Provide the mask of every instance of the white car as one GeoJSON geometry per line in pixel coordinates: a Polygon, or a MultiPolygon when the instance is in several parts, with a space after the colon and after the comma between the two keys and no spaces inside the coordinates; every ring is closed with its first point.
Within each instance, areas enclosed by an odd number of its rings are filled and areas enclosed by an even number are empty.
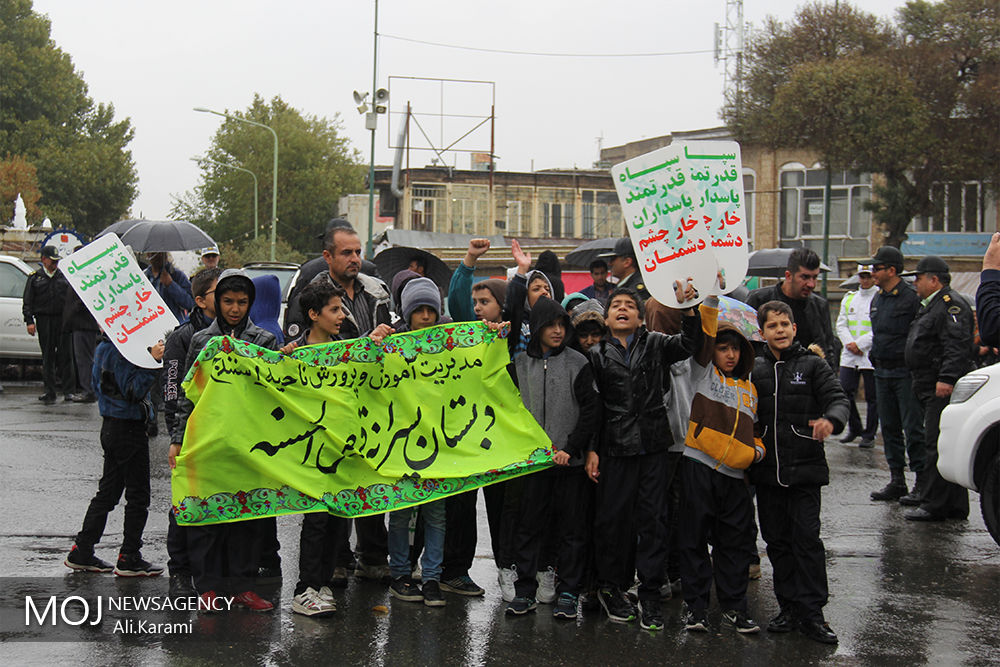
{"type": "Polygon", "coordinates": [[[940,425],[938,470],[945,479],[979,492],[982,515],[987,528],[996,542],[1000,545],[1000,363],[975,371],[963,377],[956,383],[950,402],[941,415],[940,425]]]}
{"type": "Polygon", "coordinates": [[[41,359],[41,351],[37,337],[30,336],[27,331],[22,312],[22,302],[24,289],[28,276],[36,270],[16,257],[0,254],[0,359],[41,359]]]}

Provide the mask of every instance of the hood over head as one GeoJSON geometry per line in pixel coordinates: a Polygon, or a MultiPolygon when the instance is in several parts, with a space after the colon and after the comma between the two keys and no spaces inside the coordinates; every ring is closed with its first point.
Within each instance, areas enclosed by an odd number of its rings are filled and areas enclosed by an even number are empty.
{"type": "Polygon", "coordinates": [[[256,288],[254,283],[247,273],[241,269],[227,269],[222,272],[216,285],[215,294],[217,301],[216,320],[221,330],[227,334],[232,332],[239,336],[251,321],[250,312],[253,308],[256,296],[256,288]],[[234,327],[229,325],[224,318],[218,301],[225,292],[235,290],[248,294],[250,302],[246,316],[234,327]]]}
{"type": "Polygon", "coordinates": [[[748,379],[755,363],[755,352],[752,344],[740,330],[730,322],[719,319],[718,324],[716,338],[723,332],[734,332],[738,337],[740,349],[740,359],[734,370],[734,375],[739,378],[744,380],[748,379]]]}
{"type": "MultiPolygon", "coordinates": [[[[536,278],[544,279],[549,286],[550,294],[555,298],[555,292],[552,281],[550,279],[544,272],[537,270],[532,270],[527,273],[525,287],[527,291],[531,284],[536,278]]],[[[526,312],[531,312],[531,308],[528,301],[527,293],[523,305],[526,312]]]]}
{"type": "Polygon", "coordinates": [[[403,269],[396,273],[392,280],[391,287],[391,293],[393,298],[393,302],[401,311],[402,307],[402,298],[401,296],[403,289],[411,280],[422,277],[420,273],[407,269],[403,269]]]}
{"type": "Polygon", "coordinates": [[[408,326],[411,315],[421,306],[430,306],[438,315],[439,321],[442,314],[442,305],[440,292],[436,284],[429,278],[419,276],[406,283],[401,292],[401,302],[403,318],[408,326]]]}
{"type": "Polygon", "coordinates": [[[562,320],[565,330],[563,343],[552,352],[557,354],[572,340],[573,330],[571,320],[563,307],[557,302],[545,296],[539,298],[530,314],[530,327],[531,337],[527,347],[527,352],[533,356],[538,357],[542,356],[540,337],[542,329],[556,320],[562,320]]]}
{"type": "Polygon", "coordinates": [[[283,336],[278,320],[282,301],[280,281],[277,276],[270,274],[263,274],[252,279],[256,292],[249,314],[250,320],[262,328],[274,334],[279,342],[283,341],[283,336]]]}
{"type": "Polygon", "coordinates": [[[552,250],[544,250],[539,256],[534,268],[545,273],[550,276],[561,277],[561,266],[557,255],[552,250]]]}

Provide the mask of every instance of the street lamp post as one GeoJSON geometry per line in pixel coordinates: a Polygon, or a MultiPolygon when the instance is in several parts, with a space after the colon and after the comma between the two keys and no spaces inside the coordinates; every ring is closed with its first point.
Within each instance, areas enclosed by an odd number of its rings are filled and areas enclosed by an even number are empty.
{"type": "Polygon", "coordinates": [[[225,163],[206,158],[191,158],[191,160],[197,162],[204,161],[222,167],[240,171],[250,174],[253,179],[254,185],[254,236],[255,242],[258,238],[258,231],[259,227],[258,214],[258,180],[254,172],[248,169],[225,163]]]}
{"type": "Polygon", "coordinates": [[[270,260],[275,261],[277,215],[276,214],[277,182],[277,174],[279,147],[277,134],[270,126],[254,121],[236,116],[201,107],[195,107],[194,110],[200,112],[210,113],[237,121],[246,123],[267,129],[273,135],[274,141],[273,178],[272,201],[272,218],[270,252],[270,260]]]}

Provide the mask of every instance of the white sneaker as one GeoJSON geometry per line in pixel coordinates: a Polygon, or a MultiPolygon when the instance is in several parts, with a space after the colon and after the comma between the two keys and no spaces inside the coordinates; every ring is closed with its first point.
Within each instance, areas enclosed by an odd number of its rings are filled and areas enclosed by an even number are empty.
{"type": "Polygon", "coordinates": [[[318,595],[329,602],[333,605],[335,610],[335,599],[332,590],[329,586],[323,586],[318,590],[318,595]]]}
{"type": "Polygon", "coordinates": [[[537,588],[536,591],[536,599],[539,603],[550,604],[554,602],[556,598],[556,574],[553,567],[549,566],[545,571],[540,571],[536,573],[537,588]]]}
{"type": "Polygon", "coordinates": [[[321,594],[311,587],[294,597],[292,603],[292,611],[306,616],[326,616],[336,612],[336,607],[332,600],[325,599],[321,594]]]}
{"type": "Polygon", "coordinates": [[[516,593],[514,583],[516,579],[516,569],[513,565],[511,568],[498,568],[498,581],[502,597],[505,602],[511,602],[516,597],[516,593]]]}

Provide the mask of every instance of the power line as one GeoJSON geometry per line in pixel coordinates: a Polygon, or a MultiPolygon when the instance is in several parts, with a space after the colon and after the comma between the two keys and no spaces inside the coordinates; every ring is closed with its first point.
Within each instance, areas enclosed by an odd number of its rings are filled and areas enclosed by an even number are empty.
{"type": "Polygon", "coordinates": [[[484,48],[428,41],[387,34],[379,33],[380,37],[413,43],[446,48],[491,53],[528,56],[553,57],[609,58],[655,57],[704,54],[714,53],[714,49],[668,52],[626,53],[571,53],[539,52],[484,48]]]}

